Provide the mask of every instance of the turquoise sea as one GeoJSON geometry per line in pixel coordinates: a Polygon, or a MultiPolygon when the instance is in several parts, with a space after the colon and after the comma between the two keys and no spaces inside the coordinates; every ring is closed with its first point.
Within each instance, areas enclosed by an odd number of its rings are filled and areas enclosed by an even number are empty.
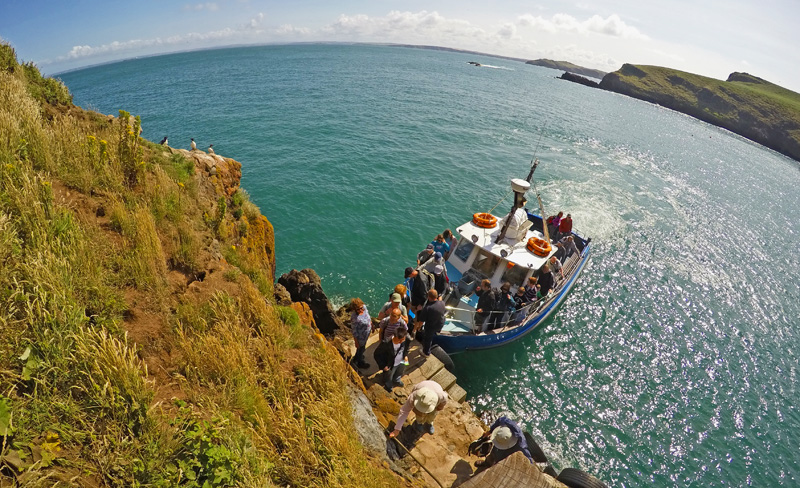
{"type": "Polygon", "coordinates": [[[595,474],[613,486],[800,486],[800,364],[800,164],[723,130],[651,104],[555,79],[559,71],[481,56],[393,47],[331,45],[295,45],[222,49],[132,60],[61,74],[79,105],[114,115],[121,108],[142,116],[145,137],[157,142],[166,134],[172,146],[188,148],[190,138],[244,164],[242,185],[276,227],[278,272],[311,267],[319,272],[328,295],[339,305],[352,296],[361,296],[374,314],[423,246],[446,227],[454,230],[475,212],[491,210],[509,191],[509,178],[526,176],[533,154],[542,161],[535,175],[547,210],[572,212],[577,230],[593,238],[593,254],[577,286],[554,318],[522,341],[501,349],[456,356],[457,375],[475,409],[493,415],[508,413],[528,426],[557,467],[575,466],[595,474]],[[467,65],[472,60],[495,67],[467,65]]]}

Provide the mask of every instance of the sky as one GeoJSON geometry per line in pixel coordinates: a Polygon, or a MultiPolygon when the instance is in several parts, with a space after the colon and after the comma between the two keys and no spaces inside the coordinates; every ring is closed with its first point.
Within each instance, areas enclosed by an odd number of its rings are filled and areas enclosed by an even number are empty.
{"type": "Polygon", "coordinates": [[[747,72],[800,93],[800,0],[578,0],[574,1],[470,0],[339,0],[220,0],[205,2],[159,0],[0,0],[0,38],[14,47],[20,60],[34,62],[48,76],[67,70],[139,56],[242,44],[274,44],[298,42],[366,42],[432,45],[528,59],[550,58],[606,71],[618,70],[623,63],[659,65],[721,79],[736,71],[747,72]]]}

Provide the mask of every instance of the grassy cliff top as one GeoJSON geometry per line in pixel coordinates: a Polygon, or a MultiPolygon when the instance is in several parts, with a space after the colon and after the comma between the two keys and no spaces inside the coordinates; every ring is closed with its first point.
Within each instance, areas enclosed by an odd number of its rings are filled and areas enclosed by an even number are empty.
{"type": "Polygon", "coordinates": [[[304,309],[275,306],[273,294],[273,228],[240,188],[241,164],[226,157],[156,145],[139,137],[140,120],[121,110],[118,118],[85,111],[72,105],[68,90],[59,81],[43,78],[33,64],[20,64],[10,46],[0,44],[0,486],[208,487],[212,486],[389,487],[402,485],[398,478],[366,455],[355,433],[347,387],[347,366],[302,320],[304,309]]]}
{"type": "Polygon", "coordinates": [[[746,73],[733,73],[725,81],[664,67],[624,64],[620,70],[606,75],[600,83],[601,88],[662,105],[732,131],[800,161],[800,94],[746,73]]]}
{"type": "Polygon", "coordinates": [[[642,94],[650,94],[656,98],[667,98],[692,104],[697,104],[697,95],[702,92],[719,95],[743,108],[750,107],[758,111],[764,117],[792,121],[800,124],[800,94],[779,86],[757,77],[744,73],[734,73],[725,81],[664,67],[626,64],[620,70],[610,74],[625,84],[630,91],[642,94]]]}

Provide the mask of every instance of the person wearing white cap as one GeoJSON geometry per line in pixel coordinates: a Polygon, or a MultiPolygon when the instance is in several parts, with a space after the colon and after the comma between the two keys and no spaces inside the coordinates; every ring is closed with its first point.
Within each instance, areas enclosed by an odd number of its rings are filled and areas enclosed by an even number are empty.
{"type": "Polygon", "coordinates": [[[437,382],[430,380],[426,380],[415,385],[405,404],[401,407],[394,430],[390,433],[390,437],[394,437],[399,433],[409,414],[413,410],[415,414],[416,418],[415,422],[420,425],[430,434],[434,434],[434,428],[432,424],[438,412],[444,409],[448,400],[448,395],[437,382]]]}
{"type": "Polygon", "coordinates": [[[489,438],[493,445],[492,449],[488,456],[483,460],[475,463],[475,467],[485,469],[501,461],[515,452],[520,451],[533,463],[533,459],[528,447],[524,434],[518,425],[514,421],[504,416],[500,416],[492,425],[489,430],[482,437],[489,438]]]}

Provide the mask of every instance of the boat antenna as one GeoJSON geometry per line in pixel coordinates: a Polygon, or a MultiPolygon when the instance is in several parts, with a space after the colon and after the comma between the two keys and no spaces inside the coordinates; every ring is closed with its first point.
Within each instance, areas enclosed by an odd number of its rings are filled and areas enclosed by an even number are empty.
{"type": "Polygon", "coordinates": [[[529,184],[531,181],[534,173],[537,167],[539,162],[536,158],[543,134],[547,124],[546,120],[545,124],[540,132],[539,138],[537,142],[531,162],[531,168],[526,180],[529,184]]]}

